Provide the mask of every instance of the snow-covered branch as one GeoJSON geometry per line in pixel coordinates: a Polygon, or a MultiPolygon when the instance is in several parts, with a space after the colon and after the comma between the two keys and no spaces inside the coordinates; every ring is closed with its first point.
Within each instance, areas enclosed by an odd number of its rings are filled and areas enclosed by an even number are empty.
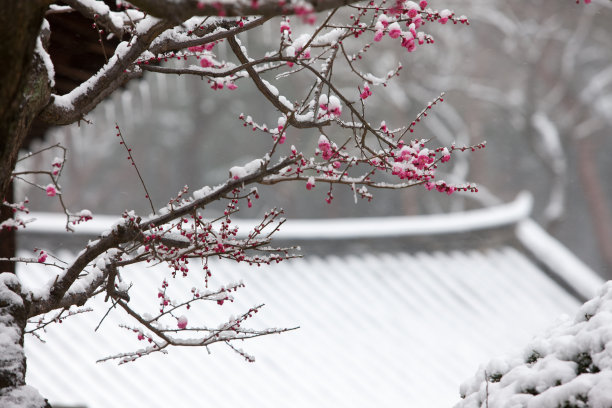
{"type": "Polygon", "coordinates": [[[225,16],[229,17],[242,16],[276,16],[309,13],[313,13],[357,3],[358,0],[291,0],[287,1],[271,0],[239,0],[228,2],[223,2],[216,0],[180,0],[176,1],[158,0],[135,0],[130,3],[152,15],[172,19],[177,22],[182,21],[193,16],[225,16]]]}

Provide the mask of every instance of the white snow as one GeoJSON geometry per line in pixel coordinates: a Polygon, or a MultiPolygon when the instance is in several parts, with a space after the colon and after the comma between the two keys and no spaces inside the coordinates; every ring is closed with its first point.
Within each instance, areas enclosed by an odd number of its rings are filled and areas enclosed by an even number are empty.
{"type": "Polygon", "coordinates": [[[521,408],[549,408],[569,406],[576,407],[605,408],[612,406],[612,327],[612,282],[608,282],[601,288],[598,296],[583,305],[573,319],[566,319],[529,342],[522,353],[495,360],[489,364],[481,366],[473,378],[462,384],[460,393],[466,397],[454,408],[481,408],[486,406],[492,408],[512,407],[521,408]],[[485,372],[490,381],[485,381],[485,372]]]}
{"type": "Polygon", "coordinates": [[[229,169],[231,179],[237,179],[242,178],[247,176],[256,172],[266,163],[261,159],[256,159],[248,163],[243,166],[235,166],[229,169]]]}
{"type": "Polygon", "coordinates": [[[7,393],[0,396],[0,406],[3,408],[37,408],[46,406],[46,401],[35,388],[27,385],[24,385],[7,391],[7,393]]]}
{"type": "Polygon", "coordinates": [[[194,199],[200,199],[204,197],[212,192],[212,190],[209,186],[205,186],[195,191],[194,190],[193,195],[194,199]]]}
{"type": "Polygon", "coordinates": [[[0,304],[5,305],[9,305],[14,304],[19,305],[23,305],[23,301],[19,295],[12,291],[9,287],[19,287],[19,281],[16,275],[12,273],[6,272],[2,272],[0,275],[0,304]]]}
{"type": "Polygon", "coordinates": [[[334,44],[346,33],[346,29],[339,28],[335,28],[322,35],[320,35],[313,40],[312,45],[317,45],[334,44]]]}
{"type": "MultiPolygon", "coordinates": [[[[307,220],[289,219],[274,236],[280,239],[332,239],[392,236],[406,236],[431,235],[480,230],[497,226],[511,225],[527,218],[531,210],[532,198],[529,193],[520,193],[513,202],[493,207],[458,213],[404,217],[377,217],[365,218],[311,219],[307,220]]],[[[27,231],[35,233],[60,233],[64,232],[65,218],[62,214],[32,212],[31,216],[37,220],[27,226],[27,231]]],[[[75,234],[99,234],[109,229],[118,221],[115,216],[97,215],[93,220],[75,226],[75,234]]],[[[257,159],[244,166],[231,167],[239,174],[245,174],[249,171],[257,171],[262,163],[261,159],[257,159]]],[[[242,231],[258,224],[259,220],[240,219],[236,221],[240,226],[242,231]]],[[[211,192],[211,188],[206,186],[194,192],[194,198],[198,199],[211,192]]]]}
{"type": "MultiPolygon", "coordinates": [[[[49,83],[51,87],[55,86],[55,72],[53,64],[49,55],[43,47],[40,37],[37,37],[35,52],[39,55],[42,60],[44,65],[47,72],[49,83]]],[[[44,24],[48,25],[48,21],[44,20],[44,24]]]]}
{"type": "MultiPolygon", "coordinates": [[[[111,305],[101,297],[88,304],[95,310],[49,327],[43,344],[33,338],[27,338],[29,382],[57,404],[86,405],[91,408],[122,406],[196,406],[205,399],[218,408],[288,406],[293,408],[322,407],[450,407],[458,398],[457,384],[476,369],[476,362],[526,343],[535,330],[560,313],[574,313],[579,304],[517,251],[509,248],[486,252],[394,254],[312,257],[260,268],[212,259],[210,289],[243,278],[247,288],[234,293],[235,303],[210,304],[203,310],[176,311],[188,317],[190,328],[204,324],[215,328],[263,301],[267,306],[244,327],[301,326],[299,330],[278,336],[267,336],[235,344],[258,358],[258,364],[250,365],[222,344],[212,345],[209,350],[190,347],[170,350],[169,356],[153,355],[119,367],[115,363],[95,364],[95,360],[110,354],[144,347],[134,332],[119,329],[116,325],[132,323],[122,310],[113,308],[97,333],[92,332],[111,305]],[[102,377],[107,387],[98,386],[102,377]]],[[[137,283],[130,291],[130,305],[139,311],[156,313],[158,300],[156,296],[165,267],[142,268],[134,264],[121,273],[137,283]]],[[[190,294],[192,287],[202,288],[202,275],[194,271],[186,278],[168,279],[170,291],[190,294]]],[[[19,271],[23,279],[33,279],[40,265],[19,271]]],[[[176,328],[177,321],[169,320],[169,327],[176,328]]]]}

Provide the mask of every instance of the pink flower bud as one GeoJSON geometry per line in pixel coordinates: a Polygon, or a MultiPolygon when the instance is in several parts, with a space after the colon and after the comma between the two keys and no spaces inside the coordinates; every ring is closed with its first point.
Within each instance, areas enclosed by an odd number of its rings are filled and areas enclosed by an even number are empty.
{"type": "Polygon", "coordinates": [[[389,36],[394,39],[398,38],[401,34],[401,29],[398,23],[396,22],[394,22],[390,24],[388,28],[389,30],[389,36]]]}
{"type": "Polygon", "coordinates": [[[186,316],[183,315],[179,317],[177,321],[177,325],[179,329],[185,329],[187,326],[188,320],[186,316]]]}
{"type": "Polygon", "coordinates": [[[56,195],[57,194],[57,190],[53,184],[49,184],[46,188],[46,192],[47,196],[52,197],[56,195]]]}
{"type": "Polygon", "coordinates": [[[306,185],[306,189],[309,190],[310,190],[315,186],[315,182],[314,177],[310,176],[308,180],[306,185]]]}

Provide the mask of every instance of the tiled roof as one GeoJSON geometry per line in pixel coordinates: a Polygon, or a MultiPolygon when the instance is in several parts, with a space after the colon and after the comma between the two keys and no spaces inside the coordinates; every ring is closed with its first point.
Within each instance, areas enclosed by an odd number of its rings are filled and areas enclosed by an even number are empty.
{"type": "MultiPolygon", "coordinates": [[[[32,338],[27,339],[28,381],[53,403],[83,404],[89,407],[334,407],[449,407],[459,399],[458,384],[474,373],[479,364],[498,354],[519,348],[534,334],[561,313],[574,313],[579,303],[520,251],[507,245],[484,251],[370,254],[306,258],[261,268],[216,261],[212,267],[218,285],[242,279],[246,285],[233,304],[213,305],[202,319],[214,322],[260,303],[266,303],[265,308],[252,321],[252,325],[281,327],[301,326],[296,331],[253,339],[237,345],[257,359],[250,364],[223,344],[211,345],[209,354],[206,349],[171,349],[168,355],[152,355],[130,364],[94,363],[97,359],[141,346],[133,333],[117,328],[118,323],[129,321],[121,311],[112,311],[97,333],[92,332],[109,306],[98,299],[93,303],[94,312],[73,317],[48,328],[45,345],[32,338]]],[[[135,307],[154,304],[160,280],[150,268],[127,272],[126,277],[140,282],[130,302],[135,307]]],[[[25,280],[36,281],[40,272],[34,268],[20,271],[25,280]]],[[[170,282],[173,287],[192,288],[188,279],[178,278],[170,282]]],[[[190,315],[190,322],[199,319],[190,315]]]]}

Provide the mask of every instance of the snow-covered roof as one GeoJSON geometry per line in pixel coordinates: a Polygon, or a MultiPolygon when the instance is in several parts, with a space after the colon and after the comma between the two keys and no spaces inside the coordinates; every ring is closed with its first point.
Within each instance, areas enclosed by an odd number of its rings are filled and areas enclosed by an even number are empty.
{"type": "MultiPolygon", "coordinates": [[[[491,245],[488,249],[412,252],[408,249],[386,253],[367,252],[337,256],[310,256],[260,268],[219,261],[212,262],[213,286],[243,280],[247,287],[236,295],[235,303],[213,304],[204,316],[189,316],[216,323],[264,302],[266,306],[251,323],[257,327],[301,327],[285,334],[256,338],[237,345],[257,359],[251,364],[221,343],[205,349],[171,349],[168,355],[156,354],[118,367],[114,362],[94,363],[102,357],[142,347],[134,333],[117,327],[122,323],[132,323],[120,310],[112,310],[95,334],[94,330],[110,306],[101,299],[92,301],[93,312],[72,317],[47,329],[45,345],[33,338],[27,339],[28,381],[53,403],[84,405],[91,408],[114,406],[151,407],[173,406],[258,407],[370,407],[375,406],[448,407],[459,400],[459,384],[473,373],[481,363],[499,354],[517,349],[561,314],[574,314],[580,302],[556,282],[566,271],[553,278],[542,267],[545,257],[562,257],[575,273],[571,276],[586,293],[602,282],[592,275],[583,279],[575,272],[582,267],[570,252],[528,220],[530,201],[525,196],[501,208],[481,210],[478,217],[468,214],[428,218],[427,225],[445,226],[448,234],[503,226],[518,227],[517,241],[533,248],[533,254],[512,243],[491,245]]],[[[389,237],[398,234],[400,223],[405,234],[417,234],[420,217],[414,219],[327,221],[329,238],[339,240],[368,232],[386,230],[389,237]],[[377,228],[366,227],[374,221],[377,228]]],[[[160,267],[132,269],[123,275],[139,284],[132,289],[130,304],[138,309],[155,301],[162,275],[171,273],[160,267]]],[[[314,237],[308,228],[316,221],[307,221],[299,229],[295,220],[282,231],[287,239],[314,237]]],[[[49,279],[36,264],[18,270],[27,286],[49,279]]],[[[187,278],[169,278],[174,287],[188,291],[201,278],[192,274],[187,278]]],[[[559,262],[548,265],[563,270],[559,262]]]]}
{"type": "MultiPolygon", "coordinates": [[[[418,216],[377,217],[365,218],[311,219],[304,220],[289,219],[275,235],[275,239],[293,239],[306,240],[372,238],[385,238],[403,236],[443,235],[481,230],[512,225],[528,217],[532,207],[532,196],[528,193],[520,193],[513,202],[492,207],[488,207],[465,212],[418,216]]],[[[27,225],[26,233],[57,233],[64,230],[65,218],[64,214],[39,212],[30,214],[37,221],[27,225]]],[[[120,217],[94,215],[92,220],[74,227],[76,234],[98,234],[110,228],[120,217]]],[[[247,231],[260,220],[238,220],[242,231],[247,231]]]]}

